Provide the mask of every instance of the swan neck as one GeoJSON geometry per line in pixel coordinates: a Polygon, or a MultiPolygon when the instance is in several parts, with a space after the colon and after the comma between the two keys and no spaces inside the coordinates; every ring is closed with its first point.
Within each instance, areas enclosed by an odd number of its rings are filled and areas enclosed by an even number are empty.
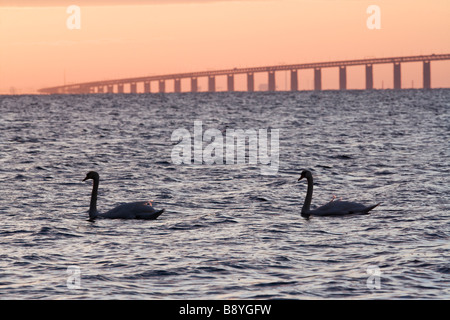
{"type": "Polygon", "coordinates": [[[312,202],[313,186],[313,180],[312,176],[306,176],[308,185],[307,192],[306,196],[305,201],[302,208],[302,215],[307,215],[307,214],[310,210],[311,200],[312,202]]]}
{"type": "Polygon", "coordinates": [[[97,214],[97,210],[96,206],[97,202],[97,198],[99,183],[99,179],[97,178],[93,180],[93,188],[91,197],[89,213],[90,219],[94,219],[95,218],[97,214]]]}

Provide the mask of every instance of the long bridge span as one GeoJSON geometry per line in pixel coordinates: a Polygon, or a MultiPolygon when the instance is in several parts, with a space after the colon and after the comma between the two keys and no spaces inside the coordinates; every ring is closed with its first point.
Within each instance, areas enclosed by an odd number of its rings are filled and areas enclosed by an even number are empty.
{"type": "Polygon", "coordinates": [[[299,91],[298,70],[309,69],[314,69],[314,90],[322,91],[322,76],[321,69],[326,68],[339,68],[339,87],[341,91],[347,89],[347,67],[365,65],[365,88],[369,90],[373,89],[373,64],[393,64],[393,71],[394,89],[401,89],[401,64],[411,62],[423,62],[423,88],[431,89],[431,61],[442,60],[450,60],[450,54],[433,54],[429,55],[408,56],[384,58],[376,58],[312,63],[281,65],[229,69],[183,73],[159,75],[79,83],[40,89],[39,92],[45,94],[81,94],[104,93],[137,93],[137,83],[143,83],[144,93],[151,93],[151,82],[157,82],[160,94],[166,92],[166,81],[173,81],[174,92],[182,92],[181,79],[190,79],[190,92],[198,92],[198,78],[204,77],[208,79],[208,92],[216,92],[216,76],[227,76],[227,91],[234,91],[234,76],[238,74],[247,74],[247,92],[255,91],[254,73],[267,73],[268,79],[268,91],[276,91],[275,72],[280,71],[290,71],[290,91],[299,91]],[[124,89],[126,85],[128,90],[124,89]]]}

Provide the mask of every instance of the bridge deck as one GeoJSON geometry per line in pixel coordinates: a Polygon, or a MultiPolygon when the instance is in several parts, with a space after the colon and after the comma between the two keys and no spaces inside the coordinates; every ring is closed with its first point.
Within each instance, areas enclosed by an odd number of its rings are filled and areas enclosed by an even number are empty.
{"type": "Polygon", "coordinates": [[[450,54],[434,54],[430,55],[408,56],[399,57],[375,58],[352,60],[348,60],[324,62],[296,64],[268,66],[256,67],[238,68],[195,72],[171,74],[149,76],[90,82],[45,88],[38,90],[42,93],[70,93],[82,91],[87,88],[105,86],[131,84],[140,82],[144,82],[171,80],[177,80],[187,78],[194,79],[200,77],[211,77],[224,75],[247,74],[292,70],[307,69],[317,69],[335,67],[394,63],[395,64],[409,62],[426,62],[438,60],[450,60],[450,54]]]}

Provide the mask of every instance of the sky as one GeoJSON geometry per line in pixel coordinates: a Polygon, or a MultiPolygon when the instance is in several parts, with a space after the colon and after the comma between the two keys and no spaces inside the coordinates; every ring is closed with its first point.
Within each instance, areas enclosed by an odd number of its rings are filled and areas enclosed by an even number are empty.
{"type": "MultiPolygon", "coordinates": [[[[450,28],[450,0],[260,0],[224,1],[212,0],[84,0],[80,1],[50,0],[0,0],[0,93],[35,93],[39,88],[73,83],[150,75],[245,67],[381,57],[450,53],[450,43],[448,35],[450,28]],[[367,22],[373,15],[366,10],[372,5],[377,5],[380,10],[380,29],[369,28],[367,22]],[[73,4],[79,7],[79,29],[68,28],[68,20],[73,22],[73,11],[67,12],[68,7],[73,4]]],[[[404,63],[402,67],[402,87],[422,87],[422,63],[404,63]]],[[[450,87],[450,61],[431,62],[432,87],[450,87]]],[[[392,65],[376,65],[374,69],[374,88],[388,88],[393,86],[392,65]]],[[[347,68],[348,89],[364,89],[364,66],[347,68]]],[[[337,89],[339,85],[337,67],[322,70],[323,89],[337,89]]],[[[299,71],[299,89],[313,89],[312,70],[299,71]]],[[[287,72],[278,72],[277,77],[278,91],[287,88],[289,80],[287,72]]],[[[267,74],[255,74],[256,87],[267,82],[267,74]]],[[[245,88],[244,77],[236,76],[236,89],[245,88]]],[[[226,79],[216,79],[218,90],[225,89],[226,79]]],[[[206,80],[198,82],[203,89],[207,87],[206,80]]]]}

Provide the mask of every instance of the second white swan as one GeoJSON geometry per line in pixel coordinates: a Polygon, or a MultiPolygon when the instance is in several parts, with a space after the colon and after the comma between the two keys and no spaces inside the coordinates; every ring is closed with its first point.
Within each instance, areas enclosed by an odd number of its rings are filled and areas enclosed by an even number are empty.
{"type": "Polygon", "coordinates": [[[334,201],[333,200],[326,204],[318,208],[311,210],[310,207],[312,199],[313,189],[313,178],[311,172],[307,170],[303,170],[300,177],[298,181],[303,180],[301,179],[306,178],[308,183],[307,194],[301,211],[301,215],[306,218],[312,215],[319,216],[338,216],[354,214],[368,214],[370,210],[371,210],[378,206],[380,203],[370,206],[366,206],[362,204],[353,202],[345,201],[338,200],[334,201]]]}

